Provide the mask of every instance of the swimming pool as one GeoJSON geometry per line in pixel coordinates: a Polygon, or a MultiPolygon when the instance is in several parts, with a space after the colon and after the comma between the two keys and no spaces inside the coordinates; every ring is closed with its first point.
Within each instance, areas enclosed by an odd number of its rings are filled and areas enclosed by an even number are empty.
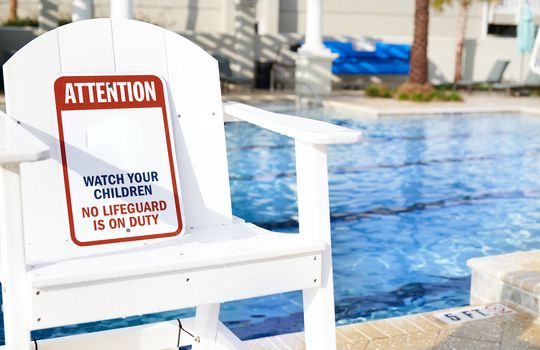
{"type": "MultiPolygon", "coordinates": [[[[266,106],[280,111],[324,120],[364,131],[365,143],[355,145],[329,147],[329,170],[336,313],[338,325],[468,304],[470,275],[466,262],[470,257],[503,253],[517,250],[540,249],[540,118],[512,115],[485,115],[382,118],[378,120],[361,120],[347,114],[323,109],[293,110],[286,106],[266,106]]],[[[294,146],[288,138],[242,123],[229,123],[226,128],[234,214],[270,229],[286,232],[297,231],[294,157],[294,146]]],[[[303,330],[301,293],[287,293],[229,303],[222,305],[221,318],[236,334],[245,339],[303,330]]],[[[193,315],[193,309],[40,331],[33,334],[39,338],[100,330],[193,315]]]]}
{"type": "MultiPolygon", "coordinates": [[[[336,315],[339,324],[397,316],[468,304],[470,274],[465,262],[471,257],[504,253],[517,250],[540,248],[540,118],[512,115],[485,115],[383,118],[371,121],[352,118],[346,114],[321,109],[297,112],[303,115],[362,130],[367,138],[363,144],[329,147],[329,167],[336,315]]],[[[234,213],[264,227],[282,231],[297,231],[293,147],[290,140],[248,125],[230,123],[227,127],[230,172],[234,213]]],[[[226,305],[222,318],[233,324],[233,329],[244,338],[302,330],[301,298],[298,292],[283,295],[226,305]]]]}

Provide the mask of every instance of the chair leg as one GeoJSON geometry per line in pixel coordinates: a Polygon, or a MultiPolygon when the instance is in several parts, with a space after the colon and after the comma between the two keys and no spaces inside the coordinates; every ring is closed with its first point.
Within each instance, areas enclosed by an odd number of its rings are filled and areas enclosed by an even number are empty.
{"type": "Polygon", "coordinates": [[[219,303],[215,304],[200,305],[196,308],[195,325],[195,331],[200,338],[200,342],[193,342],[193,350],[214,350],[216,345],[217,330],[220,307],[219,303]]]}
{"type": "Polygon", "coordinates": [[[298,140],[295,142],[296,156],[297,184],[300,235],[307,237],[312,237],[320,240],[325,243],[325,248],[321,254],[321,273],[320,287],[303,290],[304,319],[306,350],[336,350],[335,321],[331,243],[330,221],[328,192],[327,149],[325,145],[311,145],[298,140]]]}
{"type": "Polygon", "coordinates": [[[307,350],[336,350],[335,317],[333,283],[332,272],[323,268],[323,274],[328,275],[322,279],[321,287],[303,290],[304,327],[305,329],[305,341],[307,350]]]}
{"type": "Polygon", "coordinates": [[[25,317],[23,294],[16,294],[13,289],[10,290],[7,286],[3,288],[3,311],[4,321],[5,347],[6,350],[11,350],[34,349],[34,347],[31,343],[30,330],[27,324],[28,317],[25,317]],[[17,306],[23,306],[18,310],[17,306]]]}
{"type": "Polygon", "coordinates": [[[30,342],[31,313],[26,274],[22,212],[20,186],[20,166],[8,164],[0,167],[0,249],[2,276],[2,291],[5,341],[7,350],[15,350],[34,349],[30,342]]]}

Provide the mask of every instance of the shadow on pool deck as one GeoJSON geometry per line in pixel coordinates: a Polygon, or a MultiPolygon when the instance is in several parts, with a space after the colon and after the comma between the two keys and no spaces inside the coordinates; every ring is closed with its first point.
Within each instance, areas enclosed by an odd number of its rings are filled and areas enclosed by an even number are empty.
{"type": "MultiPolygon", "coordinates": [[[[469,322],[461,325],[447,325],[433,316],[433,312],[421,314],[342,326],[338,327],[336,333],[338,346],[338,350],[372,350],[376,349],[385,350],[393,349],[406,350],[444,350],[448,349],[471,350],[540,349],[540,325],[534,323],[535,316],[526,312],[519,311],[512,315],[495,317],[490,319],[469,322]]],[[[249,348],[253,350],[273,349],[296,350],[303,350],[305,347],[302,333],[289,334],[253,340],[248,342],[249,348]]]]}

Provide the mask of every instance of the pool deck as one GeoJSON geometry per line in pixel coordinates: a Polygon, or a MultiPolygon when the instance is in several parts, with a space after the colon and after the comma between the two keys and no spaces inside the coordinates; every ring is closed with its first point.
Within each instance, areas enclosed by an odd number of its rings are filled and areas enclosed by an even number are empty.
{"type": "MultiPolygon", "coordinates": [[[[434,312],[342,326],[337,327],[336,333],[338,350],[426,350],[430,349],[437,350],[523,350],[540,349],[540,324],[534,324],[535,316],[525,311],[519,311],[519,306],[506,304],[518,312],[512,315],[498,316],[484,320],[472,321],[458,325],[448,325],[436,318],[433,314],[442,312],[442,310],[434,312]]],[[[282,335],[252,340],[247,342],[248,348],[252,350],[304,350],[305,346],[302,332],[282,335]]],[[[444,311],[460,310],[464,308],[455,308],[444,311]]]]}
{"type": "Polygon", "coordinates": [[[504,113],[525,113],[540,114],[540,97],[513,97],[506,94],[481,92],[475,92],[471,94],[463,93],[464,102],[434,102],[424,103],[405,101],[399,101],[394,99],[370,98],[362,96],[358,93],[349,95],[345,94],[337,96],[332,96],[324,103],[327,107],[361,112],[365,114],[377,117],[382,116],[444,114],[449,114],[504,113]]]}
{"type": "MultiPolygon", "coordinates": [[[[464,102],[431,102],[427,103],[404,101],[400,101],[390,98],[366,98],[361,90],[340,90],[334,92],[329,96],[320,101],[325,107],[355,113],[361,117],[372,118],[391,116],[424,115],[434,115],[443,114],[447,115],[489,113],[520,113],[540,115],[540,97],[512,97],[507,94],[498,92],[484,92],[462,93],[464,102]]],[[[267,91],[247,92],[233,92],[223,94],[223,101],[236,101],[251,104],[269,103],[276,102],[296,102],[296,95],[289,91],[278,91],[271,93],[267,91]]],[[[5,96],[0,92],[0,110],[5,111],[5,96]]]]}
{"type": "MultiPolygon", "coordinates": [[[[356,113],[363,117],[376,117],[418,115],[434,115],[443,114],[448,115],[490,113],[522,113],[540,115],[540,97],[513,97],[503,93],[493,93],[483,92],[463,93],[464,102],[432,102],[426,103],[420,102],[400,101],[390,98],[374,98],[364,97],[362,91],[343,90],[334,92],[322,101],[325,107],[356,113]]],[[[270,103],[274,101],[295,101],[295,95],[289,92],[277,92],[272,94],[267,92],[258,91],[249,93],[236,93],[224,94],[223,99],[247,103],[253,102],[258,103],[270,103]]]]}

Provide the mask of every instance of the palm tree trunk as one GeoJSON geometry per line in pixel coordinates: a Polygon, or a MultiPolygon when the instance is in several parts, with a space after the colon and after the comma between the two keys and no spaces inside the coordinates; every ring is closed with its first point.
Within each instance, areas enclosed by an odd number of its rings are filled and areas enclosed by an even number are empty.
{"type": "Polygon", "coordinates": [[[460,0],[459,5],[457,23],[458,28],[457,32],[455,57],[455,61],[454,82],[462,80],[462,62],[464,47],[466,28],[470,0],[460,0]]]}
{"type": "Polygon", "coordinates": [[[428,65],[427,54],[428,36],[429,14],[429,0],[416,0],[415,7],[414,36],[411,54],[410,70],[409,77],[409,83],[424,84],[428,81],[428,65]]]}
{"type": "Polygon", "coordinates": [[[10,0],[9,3],[9,9],[8,20],[11,21],[16,21],[18,17],[17,14],[17,0],[10,0]]]}

